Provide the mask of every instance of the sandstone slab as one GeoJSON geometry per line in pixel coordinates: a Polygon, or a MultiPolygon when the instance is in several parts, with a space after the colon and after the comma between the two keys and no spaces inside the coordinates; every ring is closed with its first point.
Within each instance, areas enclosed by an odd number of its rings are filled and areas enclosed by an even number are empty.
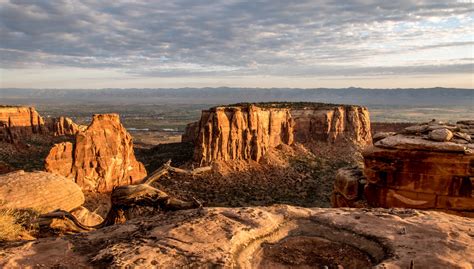
{"type": "Polygon", "coordinates": [[[46,213],[58,209],[69,211],[78,207],[84,203],[84,196],[79,186],[71,180],[59,175],[43,172],[25,172],[20,170],[6,174],[0,176],[0,208],[32,208],[42,213],[46,213]]]}
{"type": "Polygon", "coordinates": [[[413,266],[421,268],[471,268],[474,261],[474,238],[471,219],[438,212],[396,209],[359,209],[303,208],[282,205],[270,207],[240,208],[208,208],[177,212],[132,220],[122,225],[116,225],[88,233],[58,238],[44,238],[31,243],[13,245],[0,250],[0,267],[5,268],[31,267],[40,264],[46,267],[87,268],[92,267],[189,268],[253,268],[300,267],[335,268],[339,265],[345,268],[409,268],[413,266]]]}

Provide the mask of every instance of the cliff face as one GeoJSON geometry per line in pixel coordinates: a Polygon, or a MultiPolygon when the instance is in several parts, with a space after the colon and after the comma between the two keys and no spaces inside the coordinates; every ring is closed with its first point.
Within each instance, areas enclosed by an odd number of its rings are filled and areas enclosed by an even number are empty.
{"type": "Polygon", "coordinates": [[[10,142],[15,142],[24,137],[29,136],[34,133],[41,133],[45,131],[44,126],[44,120],[33,107],[0,106],[0,140],[4,140],[10,142]]]}
{"type": "Polygon", "coordinates": [[[378,207],[404,207],[426,209],[437,209],[463,211],[474,211],[474,146],[470,136],[474,134],[474,123],[463,122],[456,125],[448,125],[431,122],[430,123],[406,128],[403,134],[389,136],[377,142],[373,147],[369,148],[363,153],[365,161],[365,173],[368,183],[365,187],[365,197],[370,205],[378,207]],[[441,137],[435,135],[439,134],[446,134],[441,137]]]}
{"type": "Polygon", "coordinates": [[[112,190],[116,186],[132,184],[143,179],[146,175],[146,171],[142,163],[138,162],[134,156],[132,139],[130,135],[121,124],[118,114],[107,114],[103,115],[94,115],[91,125],[84,131],[79,131],[75,138],[75,143],[64,143],[56,144],[51,150],[45,162],[45,166],[47,171],[65,176],[74,179],[77,184],[86,190],[102,192],[107,192],[112,190]]]}
{"type": "Polygon", "coordinates": [[[194,132],[189,127],[186,133],[186,138],[195,137],[195,160],[203,164],[208,164],[216,160],[252,160],[259,161],[268,150],[282,144],[290,145],[295,142],[305,143],[313,141],[322,141],[330,143],[337,143],[343,141],[349,142],[361,146],[371,145],[371,138],[369,114],[366,108],[357,106],[330,105],[311,103],[303,105],[277,104],[246,104],[222,107],[216,107],[202,112],[201,118],[194,132]]]}
{"type": "Polygon", "coordinates": [[[47,126],[50,133],[55,136],[71,135],[75,135],[76,134],[80,131],[84,131],[87,127],[85,126],[79,125],[73,122],[73,120],[67,117],[61,117],[55,118],[50,119],[47,123],[47,126]]]}

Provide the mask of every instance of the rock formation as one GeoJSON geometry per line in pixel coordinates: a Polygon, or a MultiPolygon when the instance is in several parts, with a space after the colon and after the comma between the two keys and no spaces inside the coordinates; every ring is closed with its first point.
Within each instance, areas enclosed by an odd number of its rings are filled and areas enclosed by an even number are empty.
{"type": "Polygon", "coordinates": [[[88,127],[81,125],[79,125],[73,122],[73,120],[67,117],[62,117],[61,115],[61,117],[49,119],[46,124],[50,133],[51,134],[55,136],[71,135],[75,135],[80,131],[84,131],[88,127]]]}
{"type": "Polygon", "coordinates": [[[180,141],[187,143],[193,143],[197,140],[199,132],[199,122],[193,122],[188,124],[187,124],[184,132],[182,136],[182,140],[180,141]]]}
{"type": "Polygon", "coordinates": [[[32,107],[8,106],[0,106],[0,140],[16,143],[19,139],[30,136],[34,133],[41,133],[45,131],[44,126],[44,121],[37,111],[32,107]]]}
{"type": "Polygon", "coordinates": [[[474,145],[471,139],[474,129],[474,125],[472,121],[459,122],[456,126],[434,122],[408,127],[403,133],[389,136],[377,142],[363,153],[365,161],[365,173],[368,183],[365,189],[365,198],[370,205],[380,207],[405,207],[425,209],[437,209],[474,212],[474,194],[473,190],[474,180],[474,145]]]}
{"type": "Polygon", "coordinates": [[[45,167],[47,171],[65,176],[72,179],[85,190],[104,192],[109,192],[116,186],[126,185],[136,183],[146,176],[144,165],[137,161],[134,154],[132,138],[120,122],[119,115],[115,114],[105,114],[103,115],[94,115],[92,122],[86,130],[78,132],[73,143],[68,142],[64,143],[56,144],[51,150],[45,161],[45,167]]]}
{"type": "Polygon", "coordinates": [[[356,166],[354,167],[350,167],[342,168],[338,170],[335,179],[333,192],[331,198],[331,205],[334,207],[363,207],[363,198],[364,188],[366,184],[366,179],[361,168],[356,166]]]}
{"type": "Polygon", "coordinates": [[[240,104],[213,108],[203,111],[197,129],[192,123],[185,133],[185,140],[188,141],[195,136],[195,154],[194,159],[203,165],[211,163],[216,160],[253,160],[257,161],[270,149],[282,144],[290,145],[294,142],[306,143],[314,141],[322,141],[330,143],[347,142],[359,146],[365,146],[371,144],[370,120],[368,111],[365,107],[311,103],[261,103],[259,104],[240,104]]]}
{"type": "Polygon", "coordinates": [[[69,179],[62,176],[44,172],[25,172],[20,170],[6,174],[0,176],[0,208],[19,208],[17,209],[31,208],[43,213],[58,209],[69,211],[78,207],[84,203],[84,196],[79,186],[69,179]]]}
{"type": "Polygon", "coordinates": [[[470,268],[474,262],[474,235],[472,229],[472,220],[440,212],[392,209],[358,209],[304,208],[281,205],[269,207],[241,208],[207,208],[181,211],[132,220],[121,225],[111,226],[84,234],[54,238],[39,238],[34,244],[26,242],[13,244],[0,250],[0,268],[25,268],[37,266],[67,268],[126,268],[130,267],[153,268],[284,268],[292,267],[305,268],[458,268],[470,268]]]}

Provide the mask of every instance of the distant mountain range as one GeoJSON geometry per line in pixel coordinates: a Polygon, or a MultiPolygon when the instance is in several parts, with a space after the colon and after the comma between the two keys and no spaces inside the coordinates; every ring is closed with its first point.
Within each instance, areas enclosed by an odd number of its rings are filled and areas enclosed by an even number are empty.
{"type": "Polygon", "coordinates": [[[373,89],[353,88],[331,89],[323,88],[313,89],[279,88],[264,89],[260,88],[238,88],[221,87],[217,88],[188,88],[166,89],[99,89],[95,90],[89,89],[66,90],[58,89],[12,89],[8,88],[0,89],[0,104],[6,104],[53,103],[60,102],[64,104],[71,103],[85,103],[128,104],[156,104],[165,103],[188,104],[223,104],[241,102],[288,101],[306,101],[368,105],[387,105],[392,106],[396,105],[431,106],[474,106],[474,89],[427,88],[417,89],[373,89]]]}

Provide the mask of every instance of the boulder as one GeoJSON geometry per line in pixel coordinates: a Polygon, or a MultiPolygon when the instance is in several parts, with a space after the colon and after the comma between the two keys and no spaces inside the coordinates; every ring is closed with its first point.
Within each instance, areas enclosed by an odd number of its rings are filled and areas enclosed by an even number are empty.
{"type": "Polygon", "coordinates": [[[0,208],[16,208],[20,209],[27,208],[31,208],[42,213],[46,213],[58,209],[69,211],[82,205],[85,199],[80,187],[71,180],[59,175],[43,172],[25,172],[22,170],[5,174],[0,176],[0,208]]]}
{"type": "Polygon", "coordinates": [[[357,166],[353,167],[348,167],[342,168],[337,171],[332,194],[331,199],[331,205],[334,207],[359,207],[363,196],[363,192],[366,181],[361,168],[357,166]]]}
{"type": "Polygon", "coordinates": [[[424,150],[428,151],[449,152],[459,152],[463,153],[469,151],[469,149],[466,145],[450,142],[443,142],[443,143],[431,141],[418,136],[408,136],[400,134],[394,136],[390,136],[375,143],[374,145],[378,147],[385,148],[393,149],[412,150],[424,150]]]}
{"type": "Polygon", "coordinates": [[[102,115],[94,115],[92,122],[86,130],[78,132],[73,143],[64,143],[56,144],[51,150],[45,161],[45,166],[47,171],[68,177],[74,180],[82,189],[91,191],[102,192],[108,192],[117,186],[133,184],[142,180],[146,175],[146,171],[142,163],[138,162],[135,157],[134,152],[132,138],[120,122],[119,114],[104,114],[102,115]]]}
{"type": "Polygon", "coordinates": [[[386,138],[390,136],[396,135],[398,133],[394,132],[377,132],[379,133],[375,133],[373,137],[373,143],[374,143],[381,140],[386,138]]]}
{"type": "Polygon", "coordinates": [[[442,142],[446,142],[451,140],[453,138],[453,134],[449,129],[445,128],[438,128],[440,129],[435,129],[429,132],[429,136],[428,134],[429,139],[436,141],[442,142]]]}

